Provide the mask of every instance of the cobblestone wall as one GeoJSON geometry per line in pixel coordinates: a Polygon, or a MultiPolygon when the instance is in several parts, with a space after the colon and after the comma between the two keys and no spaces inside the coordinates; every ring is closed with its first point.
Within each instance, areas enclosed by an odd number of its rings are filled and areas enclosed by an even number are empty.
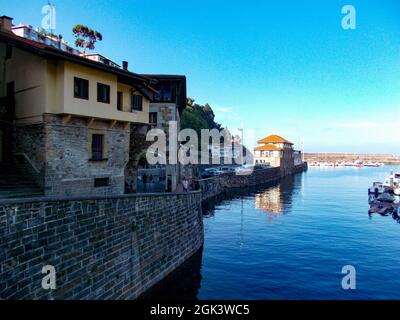
{"type": "Polygon", "coordinates": [[[57,200],[41,199],[0,202],[0,299],[132,299],[137,297],[183,263],[188,258],[196,252],[203,244],[203,226],[201,208],[201,193],[135,195],[107,198],[57,200]],[[53,265],[56,270],[56,290],[42,290],[41,282],[44,276],[41,272],[44,265],[53,265]]]}

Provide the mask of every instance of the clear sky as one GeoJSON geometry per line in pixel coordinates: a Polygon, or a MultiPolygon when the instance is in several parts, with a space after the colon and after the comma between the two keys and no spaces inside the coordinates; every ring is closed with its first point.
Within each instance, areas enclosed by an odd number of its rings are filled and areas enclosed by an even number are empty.
{"type": "MultiPolygon", "coordinates": [[[[244,127],[248,145],[256,139],[273,133],[281,135],[295,142],[304,141],[305,151],[337,152],[400,153],[400,0],[300,0],[258,1],[198,0],[68,1],[52,0],[57,9],[57,32],[72,44],[71,28],[79,22],[102,32],[104,39],[94,50],[120,63],[123,59],[129,61],[131,71],[142,73],[161,73],[186,74],[188,81],[188,95],[200,103],[208,103],[214,108],[218,121],[230,129],[244,127]],[[357,11],[357,30],[343,30],[341,22],[343,15],[340,10],[347,4],[353,5],[357,11]]],[[[41,10],[46,0],[12,1],[0,0],[1,14],[12,16],[16,23],[22,22],[40,27],[42,17],[41,10]]]]}

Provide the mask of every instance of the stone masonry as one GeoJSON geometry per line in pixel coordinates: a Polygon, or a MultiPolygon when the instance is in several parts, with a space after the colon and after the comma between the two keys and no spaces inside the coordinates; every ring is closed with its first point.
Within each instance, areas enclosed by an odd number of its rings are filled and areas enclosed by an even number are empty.
{"type": "Polygon", "coordinates": [[[179,266],[203,245],[203,226],[201,208],[201,192],[183,194],[131,195],[108,198],[104,198],[57,200],[51,199],[3,200],[0,204],[0,299],[135,299],[179,266]],[[56,270],[56,290],[42,290],[41,282],[44,276],[41,272],[44,265],[53,265],[56,270]]]}
{"type": "Polygon", "coordinates": [[[25,154],[37,170],[35,175],[35,170],[25,161],[25,168],[30,170],[40,186],[42,186],[46,196],[97,196],[120,195],[124,193],[125,178],[124,171],[129,159],[130,128],[118,123],[111,127],[110,122],[97,120],[91,122],[90,119],[72,118],[66,123],[61,116],[45,114],[43,118],[43,123],[32,125],[19,126],[16,131],[15,154],[25,154]],[[91,160],[91,140],[93,134],[102,134],[104,138],[103,151],[104,159],[100,161],[91,160]],[[105,179],[109,181],[107,185],[95,187],[95,178],[105,179]]]}

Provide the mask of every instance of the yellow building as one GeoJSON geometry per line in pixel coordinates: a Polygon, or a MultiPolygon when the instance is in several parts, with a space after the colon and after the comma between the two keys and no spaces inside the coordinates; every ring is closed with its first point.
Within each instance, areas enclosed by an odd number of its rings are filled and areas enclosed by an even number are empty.
{"type": "Polygon", "coordinates": [[[268,164],[272,167],[281,167],[283,173],[289,172],[293,168],[295,164],[295,154],[297,155],[300,151],[294,151],[293,147],[293,143],[280,136],[276,135],[271,135],[258,141],[259,146],[254,149],[254,160],[256,164],[268,164]]]}
{"type": "Polygon", "coordinates": [[[29,26],[13,26],[11,18],[4,16],[0,18],[0,97],[6,111],[0,114],[0,159],[2,168],[18,167],[18,171],[34,178],[36,185],[47,195],[66,195],[70,196],[116,194],[122,194],[127,187],[133,191],[136,178],[138,160],[135,155],[145,148],[145,136],[149,128],[149,115],[150,103],[158,91],[153,88],[158,80],[128,71],[128,63],[123,61],[123,68],[100,55],[84,55],[72,49],[61,40],[53,37],[42,38],[29,26]]]}

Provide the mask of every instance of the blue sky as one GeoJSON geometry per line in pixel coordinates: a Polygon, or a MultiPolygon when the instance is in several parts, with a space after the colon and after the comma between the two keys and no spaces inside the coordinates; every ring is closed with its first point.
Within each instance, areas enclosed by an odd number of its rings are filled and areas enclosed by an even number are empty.
{"type": "MultiPolygon", "coordinates": [[[[361,0],[247,1],[198,0],[108,1],[68,1],[52,0],[57,9],[57,32],[73,43],[71,28],[78,23],[85,24],[103,33],[104,41],[98,44],[95,51],[103,54],[118,62],[128,59],[131,71],[142,73],[162,73],[185,74],[188,80],[188,94],[200,103],[210,103],[217,115],[217,120],[232,130],[239,127],[246,128],[246,142],[252,146],[257,139],[272,133],[281,135],[295,142],[304,141],[305,151],[337,152],[400,153],[399,135],[400,99],[400,0],[361,0]],[[357,9],[357,30],[344,30],[341,26],[342,6],[352,4],[357,9]]],[[[1,13],[14,17],[14,23],[22,22],[36,26],[41,25],[41,9],[48,1],[1,1],[1,13]]]]}

